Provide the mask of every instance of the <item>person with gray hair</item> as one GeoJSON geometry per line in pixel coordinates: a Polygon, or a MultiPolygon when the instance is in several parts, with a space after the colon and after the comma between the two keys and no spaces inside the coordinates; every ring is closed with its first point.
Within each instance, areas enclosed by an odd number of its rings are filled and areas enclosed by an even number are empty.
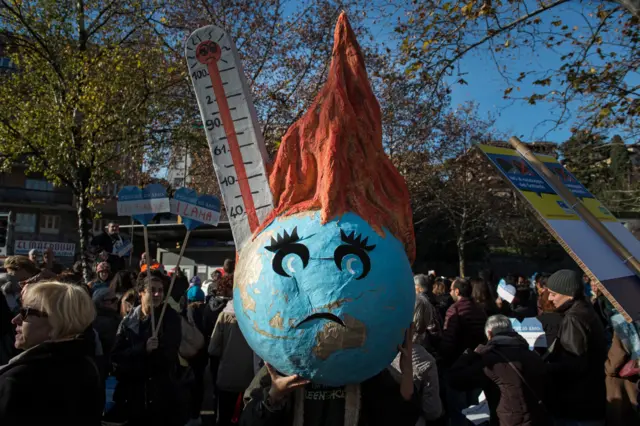
{"type": "Polygon", "coordinates": [[[439,343],[442,333],[442,327],[436,309],[430,302],[426,296],[422,294],[417,294],[414,309],[413,322],[415,327],[414,342],[419,344],[430,352],[434,352],[439,343]]]}
{"type": "Polygon", "coordinates": [[[485,325],[485,334],[489,341],[495,336],[502,334],[506,334],[513,333],[513,329],[510,319],[503,315],[495,315],[490,317],[489,317],[485,325]]]}
{"type": "Polygon", "coordinates": [[[473,351],[467,350],[452,367],[449,375],[450,386],[461,391],[479,388],[483,388],[490,410],[490,425],[495,426],[528,426],[549,425],[550,421],[544,404],[546,375],[544,362],[538,354],[530,350],[527,341],[514,331],[510,319],[503,315],[494,315],[487,319],[484,330],[489,342],[485,345],[480,345],[473,351]]]}

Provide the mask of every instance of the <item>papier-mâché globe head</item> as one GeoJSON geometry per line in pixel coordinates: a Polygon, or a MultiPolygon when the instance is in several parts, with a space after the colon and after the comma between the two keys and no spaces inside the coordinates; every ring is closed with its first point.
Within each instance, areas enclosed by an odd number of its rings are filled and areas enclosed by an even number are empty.
{"type": "Polygon", "coordinates": [[[235,278],[234,305],[239,325],[249,344],[257,354],[283,374],[298,374],[317,383],[335,386],[361,382],[379,373],[392,361],[411,321],[415,297],[411,267],[415,246],[408,190],[404,181],[383,150],[380,108],[370,86],[362,54],[344,12],[336,25],[332,61],[327,81],[307,113],[287,131],[280,147],[269,177],[275,208],[240,254],[235,278]]]}

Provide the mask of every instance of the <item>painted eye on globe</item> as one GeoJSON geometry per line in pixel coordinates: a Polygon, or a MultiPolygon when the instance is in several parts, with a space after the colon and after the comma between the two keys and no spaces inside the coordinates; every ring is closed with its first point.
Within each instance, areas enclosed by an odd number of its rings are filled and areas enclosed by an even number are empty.
{"type": "Polygon", "coordinates": [[[362,277],[364,270],[364,264],[362,260],[359,255],[353,254],[348,254],[343,257],[341,262],[342,266],[342,270],[347,272],[358,277],[362,277]]]}
{"type": "Polygon", "coordinates": [[[377,245],[368,245],[368,238],[362,239],[362,235],[356,235],[355,230],[348,234],[341,228],[341,240],[344,244],[337,247],[334,253],[334,261],[339,270],[345,271],[354,276],[359,280],[367,276],[371,267],[371,262],[368,253],[374,249],[377,245]]]}
{"type": "Polygon", "coordinates": [[[341,245],[334,251],[334,260],[339,270],[345,271],[354,276],[357,281],[367,276],[370,270],[371,265],[369,256],[363,249],[349,245],[341,245]]]}
{"type": "Polygon", "coordinates": [[[270,246],[265,247],[267,250],[275,253],[272,263],[272,268],[276,274],[286,277],[290,277],[295,273],[300,271],[306,267],[309,261],[310,255],[308,249],[304,244],[298,243],[300,239],[297,233],[297,228],[294,228],[290,235],[286,230],[282,235],[278,235],[276,238],[272,238],[270,246]]]}
{"type": "Polygon", "coordinates": [[[306,246],[302,244],[289,244],[279,249],[273,259],[272,264],[273,271],[280,275],[286,277],[290,277],[295,273],[300,271],[307,266],[309,259],[309,252],[306,246]]]}
{"type": "MultiPolygon", "coordinates": [[[[302,271],[307,265],[308,257],[304,257],[297,253],[289,253],[284,255],[284,256],[280,262],[281,270],[289,277],[298,272],[302,271]]],[[[276,271],[278,273],[281,275],[280,272],[276,271]]]]}

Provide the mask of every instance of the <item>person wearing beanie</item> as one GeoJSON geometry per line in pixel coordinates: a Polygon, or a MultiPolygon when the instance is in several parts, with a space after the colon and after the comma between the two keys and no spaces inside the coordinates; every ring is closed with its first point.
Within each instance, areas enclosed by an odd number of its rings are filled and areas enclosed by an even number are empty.
{"type": "Polygon", "coordinates": [[[193,357],[188,360],[189,365],[194,373],[194,379],[190,385],[189,414],[190,419],[186,426],[202,426],[202,420],[200,415],[204,394],[204,377],[206,368],[208,361],[207,349],[212,330],[207,328],[205,324],[205,294],[201,287],[200,277],[195,276],[190,279],[190,286],[186,293],[187,303],[186,317],[187,321],[196,327],[202,334],[204,338],[204,344],[200,351],[193,357]]]}
{"type": "Polygon", "coordinates": [[[189,282],[190,282],[190,287],[197,286],[197,287],[201,287],[203,285],[199,276],[196,275],[192,277],[189,282]]]}
{"type": "Polygon", "coordinates": [[[96,267],[96,272],[97,278],[87,284],[92,291],[96,291],[97,289],[110,287],[109,286],[111,279],[111,270],[110,265],[106,262],[100,262],[96,267]]]}
{"type": "MultiPolygon", "coordinates": [[[[106,357],[110,354],[115,342],[117,330],[121,320],[118,310],[118,299],[114,291],[108,287],[102,287],[93,290],[92,299],[96,309],[96,317],[93,323],[93,328],[97,333],[106,357]]],[[[109,367],[109,361],[105,363],[109,367]]]]}
{"type": "Polygon", "coordinates": [[[581,276],[574,271],[568,270],[560,270],[549,277],[547,284],[549,300],[563,317],[557,339],[550,343],[546,358],[548,375],[550,379],[550,393],[547,403],[548,409],[554,417],[557,425],[604,425],[606,395],[604,365],[607,355],[607,345],[603,326],[590,302],[585,300],[581,276]]]}

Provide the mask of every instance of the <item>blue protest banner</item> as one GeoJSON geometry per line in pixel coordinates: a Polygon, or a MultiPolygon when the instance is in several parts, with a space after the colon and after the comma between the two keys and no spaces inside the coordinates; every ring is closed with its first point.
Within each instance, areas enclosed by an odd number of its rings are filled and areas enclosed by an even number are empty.
{"type": "Polygon", "coordinates": [[[151,184],[142,189],[136,186],[125,186],[118,194],[118,200],[117,207],[119,216],[131,216],[137,221],[146,226],[157,213],[170,212],[170,203],[165,188],[159,184],[151,184]]]}
{"type": "Polygon", "coordinates": [[[548,344],[542,323],[536,318],[526,318],[521,322],[514,318],[510,319],[513,329],[528,342],[531,349],[536,348],[547,348],[548,344]]]}
{"type": "Polygon", "coordinates": [[[218,224],[220,215],[220,202],[218,198],[214,196],[203,194],[199,196],[195,190],[183,187],[176,190],[174,197],[171,201],[171,213],[181,216],[183,222],[186,228],[190,231],[204,224],[209,224],[215,226],[218,224]]]}

